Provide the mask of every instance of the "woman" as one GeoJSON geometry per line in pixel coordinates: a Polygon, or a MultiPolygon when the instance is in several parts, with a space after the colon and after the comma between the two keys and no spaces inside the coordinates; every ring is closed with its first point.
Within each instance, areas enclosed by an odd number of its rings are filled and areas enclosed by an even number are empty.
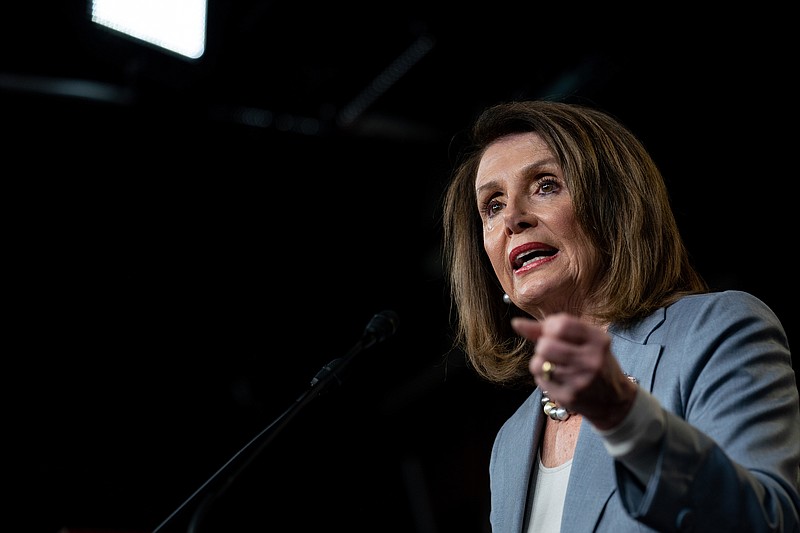
{"type": "Polygon", "coordinates": [[[612,531],[800,531],[800,402],[787,339],[781,323],[768,307],[752,295],[738,291],[711,292],[690,261],[669,204],[668,193],[660,172],[639,140],[612,116],[588,107],[550,101],[504,103],[487,109],[472,126],[472,144],[455,170],[444,199],[444,232],[448,279],[457,314],[456,341],[480,376],[498,384],[529,385],[534,391],[497,433],[490,460],[491,522],[493,533],[612,531]]]}

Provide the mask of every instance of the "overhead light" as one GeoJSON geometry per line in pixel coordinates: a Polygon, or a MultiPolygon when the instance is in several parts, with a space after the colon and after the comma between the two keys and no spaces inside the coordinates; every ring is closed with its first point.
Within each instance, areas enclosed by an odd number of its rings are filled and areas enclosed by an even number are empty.
{"type": "Polygon", "coordinates": [[[207,30],[207,0],[91,0],[91,21],[115,31],[192,60],[199,59],[205,51],[207,30]]]}

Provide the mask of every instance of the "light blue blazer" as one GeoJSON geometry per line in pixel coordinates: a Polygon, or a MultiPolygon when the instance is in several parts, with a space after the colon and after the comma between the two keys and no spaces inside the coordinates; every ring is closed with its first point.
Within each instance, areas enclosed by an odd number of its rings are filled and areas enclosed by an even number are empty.
{"type": "MultiPolygon", "coordinates": [[[[624,371],[638,379],[640,387],[649,391],[667,412],[666,433],[653,475],[644,489],[621,463],[614,461],[606,451],[602,441],[586,420],[582,424],[573,460],[560,531],[565,533],[678,531],[715,532],[800,532],[800,400],[785,332],[774,313],[758,298],[737,290],[689,296],[627,328],[611,327],[612,350],[624,371]]],[[[540,402],[542,393],[538,387],[503,425],[495,438],[490,461],[491,521],[493,533],[523,533],[529,486],[545,419],[540,402]]]]}

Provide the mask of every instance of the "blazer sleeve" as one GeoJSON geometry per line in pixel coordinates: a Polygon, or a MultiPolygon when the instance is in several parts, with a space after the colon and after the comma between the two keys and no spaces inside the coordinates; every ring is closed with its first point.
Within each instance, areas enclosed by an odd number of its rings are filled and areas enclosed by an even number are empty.
{"type": "Polygon", "coordinates": [[[685,298],[667,309],[666,320],[650,337],[647,343],[661,343],[662,349],[651,391],[665,409],[666,425],[655,470],[645,488],[621,462],[615,462],[617,483],[623,504],[632,517],[658,531],[748,532],[800,532],[800,401],[787,338],[779,320],[765,304],[752,295],[737,290],[685,298]]]}

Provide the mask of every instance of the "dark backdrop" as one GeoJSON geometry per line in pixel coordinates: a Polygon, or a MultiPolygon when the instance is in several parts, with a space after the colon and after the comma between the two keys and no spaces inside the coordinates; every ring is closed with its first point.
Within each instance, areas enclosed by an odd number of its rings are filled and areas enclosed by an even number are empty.
{"type": "MultiPolygon", "coordinates": [[[[480,383],[467,369],[462,354],[450,351],[449,300],[441,274],[439,207],[461,131],[485,104],[516,97],[557,96],[596,104],[618,115],[646,142],[664,171],[687,244],[700,270],[715,287],[749,290],[773,308],[796,339],[795,278],[790,256],[796,242],[794,212],[794,57],[779,14],[703,19],[672,13],[635,14],[631,25],[590,16],[578,23],[559,12],[500,10],[502,17],[477,13],[454,14],[414,4],[390,5],[386,16],[326,7],[307,11],[255,0],[211,7],[209,62],[193,65],[165,57],[87,25],[83,3],[71,1],[40,12],[29,6],[6,16],[0,67],[0,110],[3,118],[4,202],[7,311],[6,494],[17,531],[55,533],[60,530],[152,531],[244,446],[294,405],[322,365],[351,351],[373,314],[389,308],[401,317],[396,335],[356,357],[342,383],[300,410],[210,507],[201,531],[310,531],[333,527],[349,531],[488,532],[488,454],[495,431],[525,395],[480,383]],[[349,125],[335,120],[386,68],[417,49],[411,65],[349,125]],[[43,13],[46,33],[19,16],[43,13]]],[[[186,531],[195,503],[176,515],[166,531],[186,531]]]]}

